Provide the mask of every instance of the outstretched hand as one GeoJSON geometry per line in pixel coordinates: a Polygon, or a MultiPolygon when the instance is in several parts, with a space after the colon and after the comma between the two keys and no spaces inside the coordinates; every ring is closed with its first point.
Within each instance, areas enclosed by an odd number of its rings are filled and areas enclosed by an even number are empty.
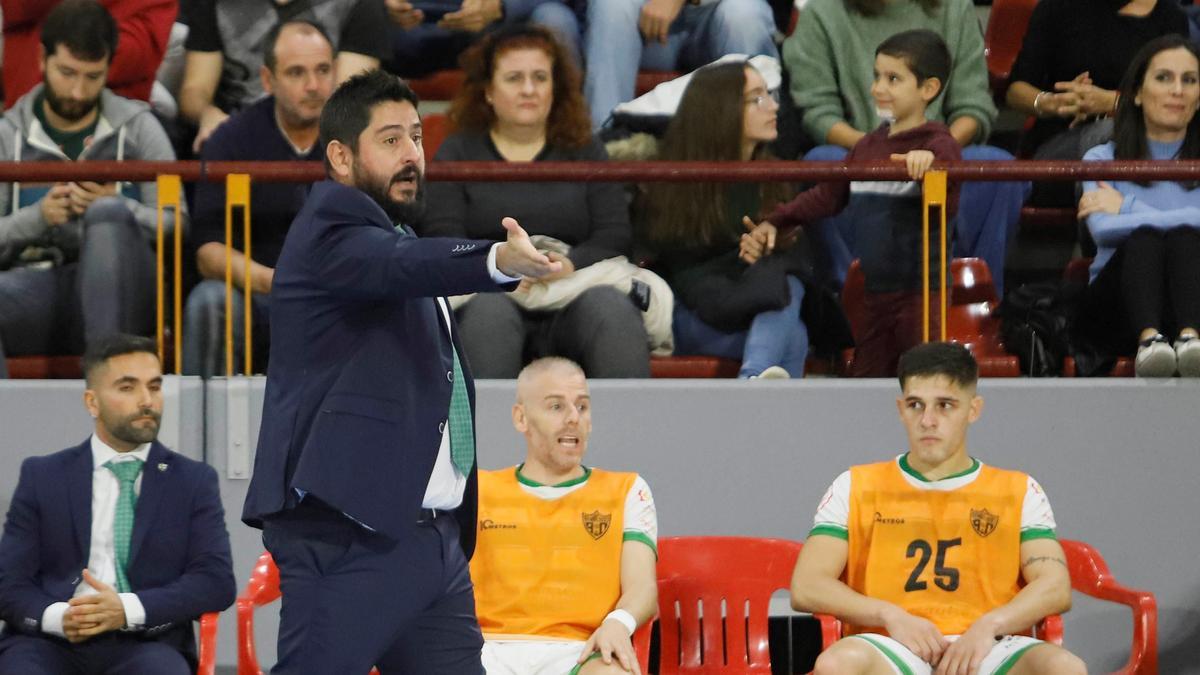
{"type": "Polygon", "coordinates": [[[510,277],[528,277],[536,279],[543,278],[561,272],[563,268],[563,263],[554,261],[533,246],[526,231],[512,217],[507,217],[502,220],[502,225],[507,231],[507,240],[497,248],[496,261],[497,270],[510,277]]]}

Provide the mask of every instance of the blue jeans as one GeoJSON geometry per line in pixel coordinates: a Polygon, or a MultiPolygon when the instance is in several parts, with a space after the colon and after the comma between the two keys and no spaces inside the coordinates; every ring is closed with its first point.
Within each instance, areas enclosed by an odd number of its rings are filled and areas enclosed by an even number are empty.
{"type": "Polygon", "coordinates": [[[587,6],[587,25],[584,36],[586,69],[584,88],[594,128],[600,128],[617,104],[634,99],[637,71],[641,68],[658,71],[691,70],[715,60],[726,54],[767,55],[778,58],[778,52],[773,40],[774,20],[767,0],[722,0],[703,5],[685,4],[670,28],[667,44],[644,42],[637,23],[645,0],[591,0],[587,6]]]}
{"type": "MultiPolygon", "coordinates": [[[[477,34],[446,30],[433,23],[423,23],[407,31],[395,25],[390,26],[393,55],[392,70],[403,77],[422,77],[436,71],[457,68],[459,55],[476,39],[477,34]]],[[[503,24],[531,23],[543,26],[556,34],[578,66],[582,64],[581,39],[581,28],[574,10],[560,0],[505,0],[503,24]]],[[[500,23],[484,29],[490,30],[500,23]]]]}
{"type": "MultiPolygon", "coordinates": [[[[1029,195],[1031,183],[1027,181],[1009,182],[964,182],[961,188],[955,225],[954,257],[979,257],[986,262],[991,272],[999,296],[1003,298],[1003,276],[1008,244],[1016,233],[1021,207],[1029,195]]],[[[853,235],[853,206],[835,216],[818,222],[814,229],[816,236],[824,245],[817,247],[817,256],[825,256],[818,264],[838,287],[842,284],[851,261],[858,256],[853,235]]],[[[963,160],[1011,161],[1014,156],[1001,149],[984,145],[973,145],[962,149],[963,160]]],[[[848,151],[838,146],[823,145],[812,149],[803,158],[808,161],[841,161],[848,151]]]]}
{"type": "Polygon", "coordinates": [[[98,340],[116,333],[150,334],[154,325],[155,271],[154,251],[139,224],[121,197],[103,197],[93,201],[82,217],[82,238],[77,260],[52,267],[21,267],[0,271],[0,378],[6,376],[4,357],[43,354],[77,354],[98,340]]]}
{"type": "Polygon", "coordinates": [[[779,310],[761,312],[754,318],[748,330],[743,331],[725,332],[706,324],[680,302],[675,303],[673,318],[673,330],[675,342],[675,353],[681,355],[708,355],[741,360],[742,364],[738,376],[744,378],[759,374],[768,367],[775,365],[782,366],[793,378],[803,375],[809,344],[807,328],[800,316],[800,310],[805,290],[803,284],[797,278],[789,276],[790,302],[779,310]]]}
{"type": "MultiPolygon", "coordinates": [[[[223,281],[208,279],[199,283],[188,295],[185,307],[182,372],[187,375],[199,375],[205,377],[224,376],[226,372],[225,363],[225,285],[223,281]]],[[[252,294],[252,325],[255,363],[253,367],[256,372],[264,372],[262,356],[269,344],[269,295],[252,294]]],[[[243,290],[235,286],[232,293],[234,360],[234,372],[244,374],[244,347],[245,343],[243,290]]]]}

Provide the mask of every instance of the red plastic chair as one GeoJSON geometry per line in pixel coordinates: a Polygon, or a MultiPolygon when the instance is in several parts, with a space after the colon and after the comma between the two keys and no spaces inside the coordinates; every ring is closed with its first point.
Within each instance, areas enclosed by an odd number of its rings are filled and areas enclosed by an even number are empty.
{"type": "Polygon", "coordinates": [[[6,359],[9,377],[13,379],[78,379],[82,377],[80,356],[28,356],[10,357],[6,359]]]}
{"type": "MultiPolygon", "coordinates": [[[[1153,593],[1125,587],[1115,580],[1102,556],[1091,546],[1084,542],[1071,540],[1059,540],[1067,560],[1073,590],[1095,598],[1129,606],[1133,619],[1130,656],[1126,664],[1112,675],[1158,675],[1157,622],[1157,603],[1153,593]]],[[[1042,640],[1058,645],[1063,645],[1063,624],[1061,615],[1050,615],[1037,625],[1031,633],[1042,640]]],[[[829,648],[841,636],[841,623],[831,617],[822,617],[823,650],[829,648]],[[827,620],[833,630],[825,631],[827,620]]]]}
{"type": "Polygon", "coordinates": [[[202,615],[200,619],[200,634],[198,646],[198,660],[197,675],[215,675],[217,629],[219,613],[211,612],[202,615]]]}
{"type": "Polygon", "coordinates": [[[427,161],[435,157],[438,149],[449,133],[450,125],[447,115],[440,113],[426,114],[422,118],[424,155],[427,161]]]}
{"type": "MultiPolygon", "coordinates": [[[[965,345],[979,362],[980,375],[986,377],[1018,377],[1020,373],[1019,359],[1007,353],[1000,335],[1000,321],[991,315],[998,304],[997,296],[990,272],[985,262],[979,259],[966,258],[951,260],[951,287],[950,304],[947,310],[947,335],[950,340],[965,345]]],[[[850,266],[842,291],[842,305],[854,335],[861,335],[865,327],[865,278],[859,261],[855,259],[850,266]]],[[[853,358],[853,350],[847,350],[845,369],[849,371],[853,358]]]]}
{"type": "Polygon", "coordinates": [[[1002,100],[1007,89],[1012,67],[1020,51],[1030,18],[1038,0],[994,0],[989,16],[984,38],[986,60],[991,91],[997,100],[1002,100]]]}
{"type": "MultiPolygon", "coordinates": [[[[768,633],[769,603],[771,597],[778,589],[788,589],[801,543],[789,540],[742,537],[699,536],[662,538],[659,542],[659,617],[661,644],[660,675],[765,674],[771,673],[768,633]]],[[[833,619],[822,618],[822,630],[834,630],[833,619]]]]}
{"type": "MultiPolygon", "coordinates": [[[[271,603],[280,598],[279,581],[279,573],[269,552],[265,552],[260,555],[253,569],[247,586],[236,602],[238,630],[238,675],[263,675],[256,654],[254,639],[253,615],[255,608],[271,603]]],[[[372,669],[372,675],[378,675],[378,670],[372,669]]]]}

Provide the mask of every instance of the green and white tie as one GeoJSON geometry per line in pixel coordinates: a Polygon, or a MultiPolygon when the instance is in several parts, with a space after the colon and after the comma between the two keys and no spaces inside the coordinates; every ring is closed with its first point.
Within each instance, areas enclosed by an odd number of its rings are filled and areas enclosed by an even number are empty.
{"type": "Polygon", "coordinates": [[[468,476],[474,462],[475,450],[472,415],[464,378],[457,350],[452,347],[453,357],[453,378],[449,417],[450,445],[452,462],[462,475],[468,476]]]}
{"type": "MultiPolygon", "coordinates": [[[[472,414],[459,357],[452,344],[453,361],[452,390],[449,414],[449,424],[451,459],[454,466],[464,476],[468,475],[474,463],[475,449],[472,414]]],[[[395,224],[395,230],[403,236],[415,236],[402,224],[395,224]]],[[[437,311],[444,311],[440,305],[437,311]]]]}
{"type": "Polygon", "coordinates": [[[117,477],[119,489],[113,528],[117,590],[122,593],[132,591],[125,571],[129,558],[136,503],[135,483],[143,465],[143,460],[135,459],[124,461],[111,460],[104,465],[117,477]]]}

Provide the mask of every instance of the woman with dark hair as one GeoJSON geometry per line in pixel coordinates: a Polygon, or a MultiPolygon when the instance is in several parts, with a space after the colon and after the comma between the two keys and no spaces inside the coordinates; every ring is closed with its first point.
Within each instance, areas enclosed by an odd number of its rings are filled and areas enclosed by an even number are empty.
{"type": "MultiPolygon", "coordinates": [[[[580,77],[569,54],[551,32],[541,27],[522,25],[491,32],[462,56],[466,82],[452,103],[448,115],[455,131],[441,145],[435,161],[598,161],[608,159],[602,145],[590,135],[590,121],[580,87],[580,77]]],[[[525,311],[508,295],[480,294],[461,307],[458,314],[461,338],[477,378],[515,378],[526,361],[540,356],[561,355],[580,362],[589,377],[649,377],[649,344],[640,313],[631,300],[608,285],[583,289],[567,306],[555,311],[525,311]]],[[[567,254],[548,253],[563,264],[562,272],[532,284],[559,281],[598,261],[628,254],[632,237],[627,197],[619,184],[588,182],[518,183],[436,182],[429,185],[428,212],[418,230],[422,235],[503,240],[502,217],[515,217],[531,235],[543,235],[569,246],[567,254]]]]}
{"type": "MultiPolygon", "coordinates": [[[[742,360],[739,377],[785,378],[802,376],[810,339],[800,311],[806,288],[801,279],[808,276],[806,261],[799,247],[786,247],[770,224],[746,232],[761,216],[791,196],[785,185],[746,183],[656,183],[646,184],[640,216],[648,245],[656,252],[656,268],[669,282],[676,295],[674,320],[675,354],[705,354],[742,360]]],[[[766,145],[775,139],[778,106],[758,71],[745,62],[725,62],[695,71],[661,143],[658,160],[744,161],[768,157],[766,145]]]]}
{"type": "Polygon", "coordinates": [[[1087,128],[1086,121],[1107,117],[1117,109],[1118,86],[1130,62],[1141,47],[1154,38],[1168,34],[1188,35],[1187,19],[1177,0],[1041,0],[1034,9],[1018,56],[1012,68],[1006,100],[1009,106],[1035,118],[1034,126],[1022,141],[1024,154],[1050,159],[1077,159],[1094,144],[1089,138],[1106,140],[1107,126],[1093,131],[1087,128]]]}
{"type": "MultiPolygon", "coordinates": [[[[1140,377],[1200,376],[1200,210],[1200,188],[1195,181],[1087,182],[1079,206],[1079,216],[1085,219],[1097,246],[1081,316],[1084,328],[1102,346],[1115,353],[1128,353],[1136,343],[1135,371],[1140,377]],[[1166,336],[1176,335],[1173,348],[1166,336]]],[[[1084,157],[1085,161],[1200,159],[1200,121],[1195,114],[1200,103],[1200,57],[1195,46],[1182,36],[1170,35],[1151,40],[1137,53],[1120,87],[1112,142],[1092,148],[1084,157]]]]}

